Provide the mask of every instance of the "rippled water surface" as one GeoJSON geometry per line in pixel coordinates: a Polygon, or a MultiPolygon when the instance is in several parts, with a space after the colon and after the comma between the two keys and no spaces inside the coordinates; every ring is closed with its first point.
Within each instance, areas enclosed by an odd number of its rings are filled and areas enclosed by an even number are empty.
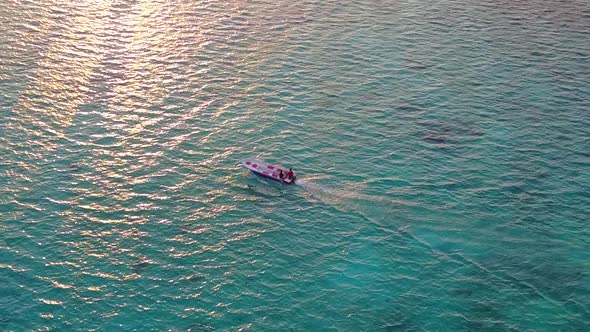
{"type": "Polygon", "coordinates": [[[375,330],[590,330],[590,97],[590,4],[586,1],[452,1],[223,1],[146,0],[6,1],[0,5],[0,330],[249,330],[340,331],[375,330]],[[300,174],[297,186],[285,186],[248,175],[236,165],[251,156],[292,167],[300,174]]]}

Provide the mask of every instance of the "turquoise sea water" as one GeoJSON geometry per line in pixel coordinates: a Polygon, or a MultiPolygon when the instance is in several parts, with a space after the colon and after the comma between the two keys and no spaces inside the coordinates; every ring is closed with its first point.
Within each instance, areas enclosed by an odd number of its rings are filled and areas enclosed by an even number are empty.
{"type": "Polygon", "coordinates": [[[284,1],[83,0],[77,1],[6,1],[0,7],[0,331],[49,330],[181,330],[322,331],[513,330],[590,331],[590,97],[590,4],[586,1],[379,1],[284,1]],[[236,165],[250,156],[289,166],[299,172],[299,184],[286,187],[248,175],[236,165]]]}

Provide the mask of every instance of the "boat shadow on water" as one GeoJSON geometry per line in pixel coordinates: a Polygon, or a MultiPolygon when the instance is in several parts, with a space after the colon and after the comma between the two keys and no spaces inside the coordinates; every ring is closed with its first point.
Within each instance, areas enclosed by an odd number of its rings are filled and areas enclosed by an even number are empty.
{"type": "Polygon", "coordinates": [[[239,191],[249,196],[252,195],[268,199],[271,199],[285,196],[286,193],[284,184],[281,184],[275,181],[265,179],[257,176],[249,172],[243,172],[241,177],[244,178],[247,183],[243,184],[243,182],[239,180],[240,184],[236,187],[239,191]]]}

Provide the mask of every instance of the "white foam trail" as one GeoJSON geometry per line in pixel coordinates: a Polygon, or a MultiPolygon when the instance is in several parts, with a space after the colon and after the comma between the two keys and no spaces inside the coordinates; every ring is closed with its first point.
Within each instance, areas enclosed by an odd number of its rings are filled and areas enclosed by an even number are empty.
{"type": "Polygon", "coordinates": [[[304,189],[310,195],[319,200],[327,202],[331,204],[344,203],[345,200],[364,200],[374,202],[378,202],[394,204],[412,205],[407,202],[393,200],[386,197],[364,194],[358,191],[365,185],[356,183],[349,183],[340,188],[335,188],[308,181],[316,178],[312,177],[307,177],[304,179],[298,179],[295,183],[304,189]]]}

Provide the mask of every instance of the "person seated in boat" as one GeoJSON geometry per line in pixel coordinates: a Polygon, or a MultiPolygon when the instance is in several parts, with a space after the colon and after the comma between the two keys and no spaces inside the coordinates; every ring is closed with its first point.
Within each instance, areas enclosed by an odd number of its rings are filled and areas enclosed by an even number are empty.
{"type": "Polygon", "coordinates": [[[280,179],[282,179],[286,176],[285,175],[282,170],[283,169],[279,170],[279,175],[278,175],[280,179]]]}
{"type": "Polygon", "coordinates": [[[292,180],[294,177],[294,173],[290,167],[288,172],[287,170],[285,177],[286,177],[286,179],[292,180]]]}

